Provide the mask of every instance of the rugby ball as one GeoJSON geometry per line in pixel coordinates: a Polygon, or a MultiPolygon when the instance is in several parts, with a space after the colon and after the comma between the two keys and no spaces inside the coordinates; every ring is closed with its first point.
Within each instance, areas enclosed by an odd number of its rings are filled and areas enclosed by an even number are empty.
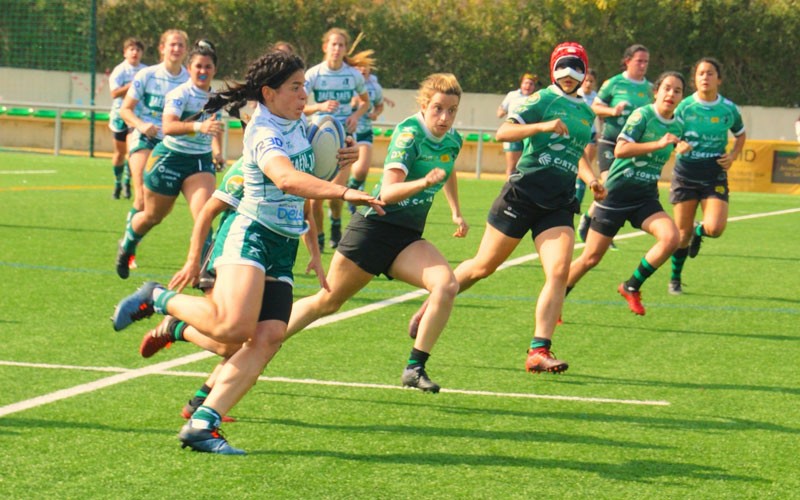
{"type": "Polygon", "coordinates": [[[329,115],[324,115],[312,121],[308,131],[308,139],[315,157],[314,175],[323,180],[330,181],[335,177],[339,170],[337,155],[339,149],[344,147],[346,134],[344,128],[336,119],[329,115]]]}

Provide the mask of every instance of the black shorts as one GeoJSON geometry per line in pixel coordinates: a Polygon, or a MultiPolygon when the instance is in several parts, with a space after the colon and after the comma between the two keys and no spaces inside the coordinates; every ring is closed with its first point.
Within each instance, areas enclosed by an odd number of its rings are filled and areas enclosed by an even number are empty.
{"type": "Polygon", "coordinates": [[[487,220],[490,225],[505,235],[512,238],[521,239],[530,230],[534,239],[543,232],[551,228],[564,226],[573,228],[574,214],[579,213],[579,203],[575,197],[570,207],[553,209],[544,208],[518,196],[516,191],[510,183],[506,183],[500,193],[491,206],[487,220]]]}
{"type": "Polygon", "coordinates": [[[115,141],[122,142],[126,142],[128,134],[130,133],[132,129],[128,128],[127,130],[119,132],[113,132],[113,136],[115,141]]]}
{"type": "Polygon", "coordinates": [[[674,205],[682,202],[692,200],[703,200],[709,198],[715,198],[727,202],[729,201],[729,192],[727,176],[721,179],[717,179],[709,182],[695,182],[676,175],[671,181],[669,202],[674,205]]]}
{"type": "Polygon", "coordinates": [[[600,204],[596,204],[590,225],[591,229],[605,236],[613,238],[628,220],[634,228],[640,229],[643,222],[649,217],[664,210],[660,202],[656,199],[652,199],[638,205],[625,207],[610,207],[600,204]]]}
{"type": "Polygon", "coordinates": [[[337,248],[338,252],[352,261],[362,269],[370,274],[377,275],[383,274],[392,279],[388,273],[393,262],[404,249],[413,243],[423,239],[421,233],[417,231],[383,222],[376,218],[365,218],[357,211],[353,216],[337,248]]]}
{"type": "Polygon", "coordinates": [[[614,155],[615,144],[611,144],[603,140],[599,140],[597,146],[597,159],[600,172],[604,172],[609,171],[612,164],[615,158],[614,155]]]}
{"type": "Polygon", "coordinates": [[[261,307],[258,321],[277,320],[288,324],[292,309],[293,297],[293,286],[285,281],[267,280],[265,284],[261,307]]]}

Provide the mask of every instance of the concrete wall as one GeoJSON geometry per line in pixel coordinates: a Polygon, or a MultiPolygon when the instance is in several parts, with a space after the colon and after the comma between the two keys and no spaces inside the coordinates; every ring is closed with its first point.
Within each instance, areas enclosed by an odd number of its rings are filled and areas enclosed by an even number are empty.
{"type": "MultiPolygon", "coordinates": [[[[0,68],[0,105],[5,101],[16,101],[89,105],[90,79],[88,74],[76,73],[0,68]]],[[[800,113],[800,108],[771,108],[755,106],[743,106],[742,111],[749,138],[764,140],[795,140],[794,123],[800,113]]],[[[494,113],[505,95],[468,93],[463,96],[455,127],[485,127],[486,131],[493,132],[501,122],[494,113]]],[[[385,89],[385,95],[396,102],[395,108],[387,107],[379,122],[396,123],[417,111],[414,90],[385,89]]],[[[110,105],[107,75],[97,74],[95,104],[107,109],[110,105]]]]}

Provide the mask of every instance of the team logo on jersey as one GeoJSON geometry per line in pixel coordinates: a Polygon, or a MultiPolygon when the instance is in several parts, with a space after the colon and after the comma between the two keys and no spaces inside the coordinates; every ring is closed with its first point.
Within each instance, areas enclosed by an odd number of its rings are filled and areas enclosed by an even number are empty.
{"type": "Polygon", "coordinates": [[[531,105],[535,104],[539,102],[541,98],[541,97],[538,91],[531,96],[527,98],[524,104],[525,105],[531,105]]]}
{"type": "Polygon", "coordinates": [[[629,167],[630,168],[626,168],[623,172],[623,176],[626,178],[630,178],[633,177],[634,173],[633,169],[629,167]]]}
{"type": "Polygon", "coordinates": [[[585,126],[589,126],[590,125],[589,121],[585,119],[581,119],[581,123],[585,126]]]}
{"type": "Polygon", "coordinates": [[[444,163],[449,163],[451,160],[451,158],[449,154],[444,154],[440,157],[440,161],[444,163]]]}
{"type": "Polygon", "coordinates": [[[718,117],[711,117],[710,122],[715,124],[720,122],[720,118],[718,117]]]}
{"type": "Polygon", "coordinates": [[[183,102],[182,99],[176,99],[175,101],[175,105],[179,107],[183,106],[183,102]]]}
{"type": "Polygon", "coordinates": [[[394,142],[396,147],[405,148],[409,146],[413,142],[414,138],[413,134],[409,132],[403,132],[397,136],[394,142]]]}
{"type": "Polygon", "coordinates": [[[635,125],[641,122],[642,118],[642,114],[638,110],[633,113],[629,119],[630,123],[633,125],[635,125]]]}
{"type": "Polygon", "coordinates": [[[538,159],[538,163],[541,165],[546,166],[550,165],[552,161],[552,157],[548,153],[544,153],[540,155],[538,159]]]}
{"type": "Polygon", "coordinates": [[[235,197],[240,198],[243,193],[243,189],[244,179],[242,175],[232,175],[226,182],[224,190],[228,193],[235,197]]]}

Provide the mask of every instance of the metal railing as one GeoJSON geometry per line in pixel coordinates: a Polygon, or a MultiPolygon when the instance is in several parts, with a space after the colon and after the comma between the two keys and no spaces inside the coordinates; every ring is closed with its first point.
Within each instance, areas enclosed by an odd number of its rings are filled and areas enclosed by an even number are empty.
{"type": "MultiPolygon", "coordinates": [[[[72,104],[67,105],[37,102],[17,101],[0,101],[0,105],[9,108],[31,108],[35,110],[50,110],[55,111],[55,123],[53,145],[53,155],[58,156],[61,150],[63,121],[62,114],[66,111],[84,111],[88,114],[87,118],[90,122],[97,121],[92,112],[99,113],[105,113],[109,111],[107,107],[72,104]]],[[[475,169],[475,176],[479,179],[483,169],[482,159],[484,147],[484,134],[494,134],[495,126],[490,127],[458,126],[457,131],[464,133],[477,133],[477,149],[475,169]]],[[[229,126],[226,118],[222,143],[223,154],[228,158],[229,126]]],[[[394,129],[399,122],[391,122],[375,121],[372,126],[387,129],[394,129]]],[[[93,155],[94,145],[90,144],[90,155],[93,155]]]]}

